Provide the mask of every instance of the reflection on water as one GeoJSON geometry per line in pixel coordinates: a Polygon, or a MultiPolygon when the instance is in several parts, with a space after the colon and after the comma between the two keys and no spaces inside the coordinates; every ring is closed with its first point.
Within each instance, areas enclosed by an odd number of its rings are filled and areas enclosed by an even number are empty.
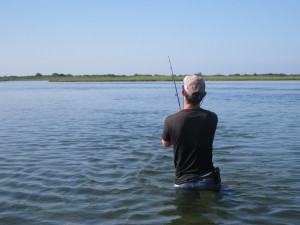
{"type": "Polygon", "coordinates": [[[214,144],[214,163],[221,169],[223,186],[220,192],[174,190],[173,185],[174,169],[171,149],[162,149],[160,136],[164,119],[168,115],[178,110],[177,100],[174,96],[174,85],[169,82],[97,83],[0,82],[0,224],[115,224],[271,224],[297,224],[299,217],[299,197],[300,145],[299,135],[300,131],[300,82],[207,82],[207,94],[202,107],[216,112],[220,118],[214,144]]]}
{"type": "Polygon", "coordinates": [[[211,192],[206,191],[188,190],[176,190],[174,204],[176,207],[176,214],[181,216],[180,218],[173,220],[171,224],[185,224],[187,220],[189,224],[195,224],[200,221],[204,224],[214,224],[209,216],[213,210],[214,205],[217,204],[218,198],[220,198],[222,194],[211,192]]]}

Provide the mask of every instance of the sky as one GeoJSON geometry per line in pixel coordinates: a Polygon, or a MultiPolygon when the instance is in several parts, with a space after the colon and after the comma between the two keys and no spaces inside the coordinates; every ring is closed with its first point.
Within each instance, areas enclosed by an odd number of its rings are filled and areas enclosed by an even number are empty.
{"type": "Polygon", "coordinates": [[[7,76],[14,75],[19,76],[40,74],[47,75],[58,73],[77,75],[112,74],[121,75],[144,74],[156,74],[171,75],[168,55],[171,59],[174,75],[200,73],[207,75],[224,74],[248,74],[275,73],[300,74],[300,0],[0,0],[0,76],[7,76]]]}

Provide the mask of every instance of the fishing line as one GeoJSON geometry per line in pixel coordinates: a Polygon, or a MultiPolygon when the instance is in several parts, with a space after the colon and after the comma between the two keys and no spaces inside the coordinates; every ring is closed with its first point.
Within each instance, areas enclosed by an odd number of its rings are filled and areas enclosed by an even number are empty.
{"type": "Polygon", "coordinates": [[[176,84],[173,71],[171,61],[169,56],[168,56],[170,67],[172,74],[172,78],[174,83],[176,94],[175,94],[177,97],[179,108],[179,112],[181,109],[181,107],[179,98],[176,84]]]}

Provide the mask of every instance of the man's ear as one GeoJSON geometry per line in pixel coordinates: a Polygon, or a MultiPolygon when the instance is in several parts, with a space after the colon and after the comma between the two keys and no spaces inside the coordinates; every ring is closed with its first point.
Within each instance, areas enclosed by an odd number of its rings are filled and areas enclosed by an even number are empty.
{"type": "Polygon", "coordinates": [[[181,94],[182,92],[182,96],[184,96],[184,90],[183,88],[181,94]]]}

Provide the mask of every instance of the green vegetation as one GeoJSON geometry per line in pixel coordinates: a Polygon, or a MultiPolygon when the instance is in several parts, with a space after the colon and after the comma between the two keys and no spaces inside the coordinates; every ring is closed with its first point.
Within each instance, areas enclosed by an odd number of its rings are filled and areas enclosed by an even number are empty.
{"type": "MultiPolygon", "coordinates": [[[[40,81],[42,80],[52,82],[100,82],[123,81],[172,81],[172,75],[150,75],[145,74],[123,75],[116,75],[112,74],[100,75],[80,75],[76,76],[69,74],[62,74],[54,73],[51,75],[42,75],[40,72],[35,75],[23,76],[8,76],[0,77],[0,81],[40,81]]],[[[199,72],[198,75],[202,75],[206,81],[244,81],[267,80],[300,80],[300,74],[289,74],[291,75],[283,74],[255,74],[249,75],[249,74],[215,75],[203,75],[199,72]]],[[[182,81],[184,75],[177,75],[173,77],[178,81],[182,81]]]]}

